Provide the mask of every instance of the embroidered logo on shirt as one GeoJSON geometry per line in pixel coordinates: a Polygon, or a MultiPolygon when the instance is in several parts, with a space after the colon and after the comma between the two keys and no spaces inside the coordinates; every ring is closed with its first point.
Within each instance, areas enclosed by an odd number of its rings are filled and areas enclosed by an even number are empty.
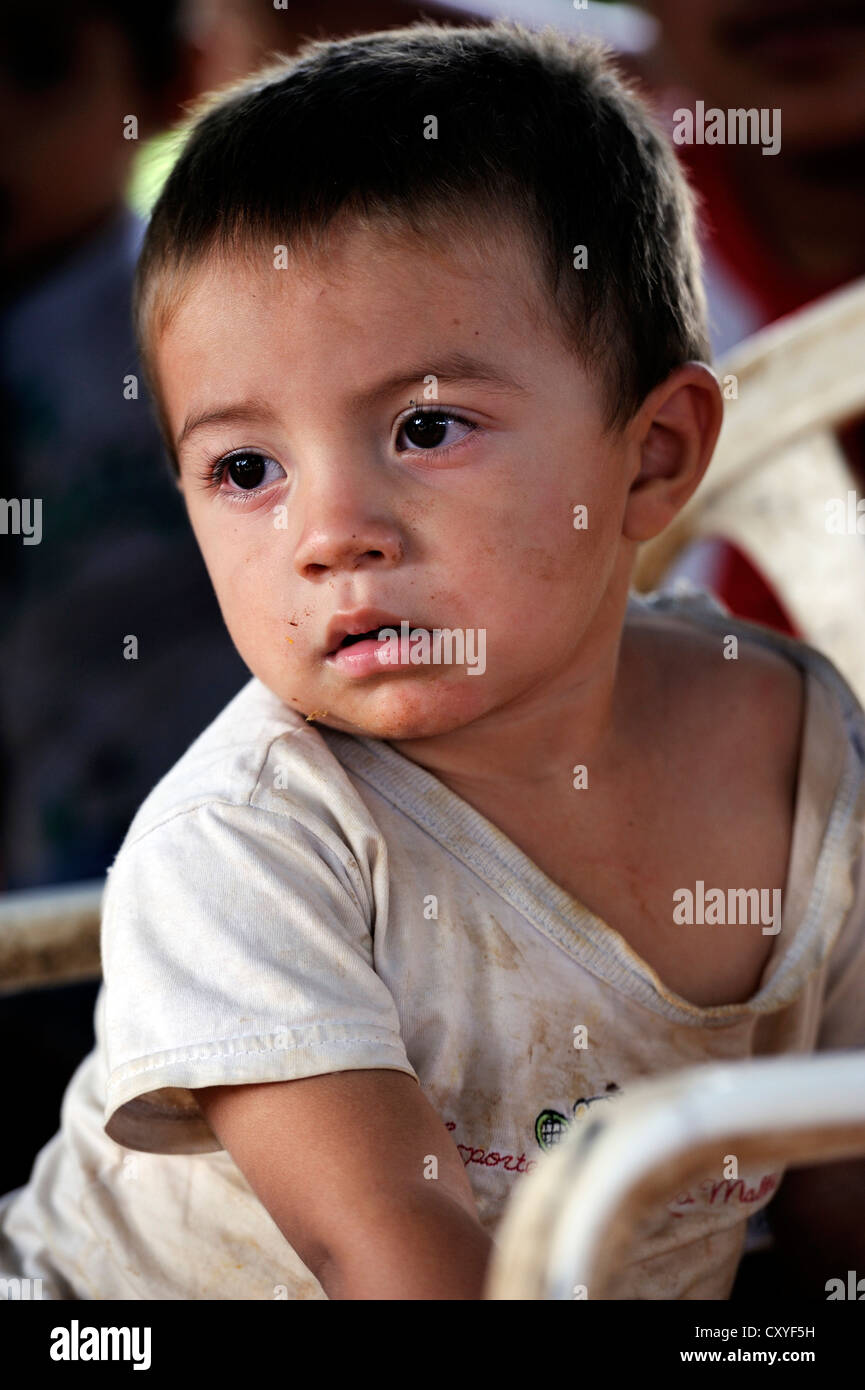
{"type": "MultiPolygon", "coordinates": [[[[616,1082],[609,1082],[603,1094],[580,1098],[574,1102],[571,1119],[554,1109],[544,1109],[537,1117],[534,1124],[534,1134],[539,1147],[544,1151],[548,1151],[558,1143],[572,1123],[581,1121],[594,1102],[612,1100],[622,1093],[616,1082]]],[[[525,1154],[501,1153],[495,1150],[488,1151],[483,1147],[459,1143],[457,1147],[465,1166],[472,1164],[489,1167],[502,1167],[509,1172],[520,1173],[528,1172],[537,1166],[537,1160],[529,1160],[525,1154]]],[[[456,1127],[456,1121],[446,1121],[446,1127],[452,1134],[456,1127]]]]}
{"type": "Polygon", "coordinates": [[[547,1153],[559,1143],[573,1123],[581,1121],[588,1113],[589,1107],[599,1101],[606,1101],[614,1099],[623,1094],[616,1082],[609,1082],[606,1087],[604,1093],[594,1096],[580,1098],[574,1102],[571,1118],[554,1109],[544,1109],[536,1118],[534,1127],[535,1137],[540,1148],[547,1153]]]}
{"type": "MultiPolygon", "coordinates": [[[[474,1146],[460,1143],[456,1145],[466,1167],[471,1163],[487,1167],[496,1167],[500,1165],[507,1171],[518,1173],[528,1172],[537,1166],[537,1160],[527,1160],[527,1156],[523,1153],[518,1157],[511,1153],[503,1154],[495,1150],[488,1151],[483,1147],[474,1146]]],[[[456,1128],[456,1122],[449,1121],[445,1123],[446,1129],[452,1133],[456,1128]]]]}
{"type": "Polygon", "coordinates": [[[702,1210],[720,1206],[750,1204],[767,1200],[779,1186],[781,1175],[774,1173],[761,1175],[758,1185],[750,1186],[742,1177],[721,1179],[709,1178],[703,1180],[698,1187],[679,1193],[667,1208],[672,1216],[681,1217],[685,1214],[684,1207],[695,1206],[702,1210]]]}

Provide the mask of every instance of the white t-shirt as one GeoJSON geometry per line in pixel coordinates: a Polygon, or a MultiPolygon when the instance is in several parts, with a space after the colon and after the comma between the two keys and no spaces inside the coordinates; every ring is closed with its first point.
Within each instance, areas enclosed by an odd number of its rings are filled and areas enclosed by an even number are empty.
{"type": "MultiPolygon", "coordinates": [[[[672,992],[614,929],[585,910],[489,821],[429,773],[380,740],[350,736],[307,722],[253,678],[204,732],[143,803],[109,872],[101,936],[105,980],[96,1006],[97,1046],[75,1073],[64,1100],[61,1130],[39,1155],[29,1185],[0,1201],[0,1274],[43,1278],[43,1296],[91,1299],[323,1299],[321,1285],[293,1251],[197,1110],[195,1089],[210,1085],[275,1081],[356,1068],[395,1068],[415,1077],[450,1132],[467,1168],[482,1223],[493,1235],[510,1192],[567,1128],[642,1078],[695,1064],[865,1044],[865,882],[863,878],[865,716],[834,668],[809,648],[735,620],[700,598],[654,595],[649,606],[786,652],[807,672],[805,727],[783,924],[754,996],[747,1002],[701,1009],[672,992]],[[573,1045],[580,1024],[587,1030],[587,1047],[573,1045]]],[[[732,1285],[749,1217],[767,1204],[783,1175],[779,1169],[707,1179],[663,1204],[628,1254],[620,1295],[633,1298],[725,1298],[732,1285]]]]}

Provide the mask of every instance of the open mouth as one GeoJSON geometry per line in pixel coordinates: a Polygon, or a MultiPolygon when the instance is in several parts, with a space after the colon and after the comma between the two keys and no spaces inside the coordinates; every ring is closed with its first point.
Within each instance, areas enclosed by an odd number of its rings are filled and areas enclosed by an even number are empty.
{"type": "MultiPolygon", "coordinates": [[[[387,631],[400,634],[402,630],[401,622],[395,620],[389,623],[384,621],[375,627],[356,633],[345,635],[338,644],[328,655],[333,656],[344,650],[363,643],[387,641],[381,634],[387,631]]],[[[414,627],[406,622],[406,630],[412,633],[431,632],[429,628],[414,627]]]]}
{"type": "Polygon", "coordinates": [[[360,642],[379,639],[379,634],[383,629],[380,627],[375,627],[364,632],[345,636],[339,645],[335,650],[338,651],[360,642]]]}
{"type": "MultiPolygon", "coordinates": [[[[405,654],[410,638],[421,632],[428,643],[431,629],[414,627],[405,616],[396,616],[386,609],[370,607],[335,616],[329,627],[328,640],[331,649],[325,653],[325,659],[343,673],[357,676],[381,673],[389,668],[409,664],[405,654]],[[346,631],[346,628],[359,629],[362,622],[372,624],[360,630],[346,631]],[[398,648],[399,656],[395,655],[394,648],[398,648]]],[[[418,664],[412,654],[411,664],[418,664]]]]}

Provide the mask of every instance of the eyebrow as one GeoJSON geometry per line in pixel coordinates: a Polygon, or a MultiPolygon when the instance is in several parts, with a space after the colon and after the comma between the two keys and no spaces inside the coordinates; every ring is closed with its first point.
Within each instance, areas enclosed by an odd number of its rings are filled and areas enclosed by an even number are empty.
{"type": "MultiPolygon", "coordinates": [[[[462,352],[454,352],[436,363],[428,360],[409,370],[390,376],[368,389],[355,393],[347,399],[352,411],[403,389],[422,386],[425,376],[433,375],[437,382],[448,384],[478,385],[502,393],[525,393],[529,387],[502,368],[462,352]]],[[[260,398],[251,398],[190,414],[186,419],[177,440],[177,449],[197,430],[215,424],[265,423],[274,421],[274,412],[268,403],[260,398]]]]}
{"type": "Polygon", "coordinates": [[[504,393],[521,393],[528,389],[525,384],[499,366],[457,350],[436,362],[429,359],[406,371],[390,376],[368,390],[357,393],[349,399],[352,407],[356,408],[366,403],[409,387],[422,384],[426,376],[431,375],[439,382],[450,384],[480,385],[504,393]]]}
{"type": "Polygon", "coordinates": [[[251,398],[244,400],[190,414],[186,419],[177,440],[176,446],[178,450],[189,436],[196,431],[207,426],[219,423],[228,424],[261,423],[274,420],[274,414],[267,402],[259,398],[251,398]]]}

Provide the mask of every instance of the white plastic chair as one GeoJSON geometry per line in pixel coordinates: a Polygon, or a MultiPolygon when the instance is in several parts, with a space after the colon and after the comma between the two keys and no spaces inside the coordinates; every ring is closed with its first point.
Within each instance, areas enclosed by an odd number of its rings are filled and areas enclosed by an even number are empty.
{"type": "Polygon", "coordinates": [[[730,352],[716,368],[719,379],[736,398],[726,400],[724,422],[715,455],[698,490],[664,534],[641,548],[635,569],[634,586],[643,593],[659,586],[672,563],[694,539],[716,537],[733,542],[767,578],[805,640],[827,654],[865,704],[865,534],[834,534],[827,530],[827,503],[857,491],[857,482],[835,436],[835,429],[865,413],[865,279],[765,329],[730,352]]]}
{"type": "Polygon", "coordinates": [[[515,1188],[498,1229],[484,1297],[491,1300],[573,1300],[575,1288],[585,1288],[587,1300],[615,1299],[633,1233],[653,1210],[708,1172],[717,1173],[722,1154],[734,1153],[740,1165],[798,1166],[865,1154],[865,1052],[834,1052],[695,1067],[637,1084],[613,1104],[594,1107],[515,1188]]]}

